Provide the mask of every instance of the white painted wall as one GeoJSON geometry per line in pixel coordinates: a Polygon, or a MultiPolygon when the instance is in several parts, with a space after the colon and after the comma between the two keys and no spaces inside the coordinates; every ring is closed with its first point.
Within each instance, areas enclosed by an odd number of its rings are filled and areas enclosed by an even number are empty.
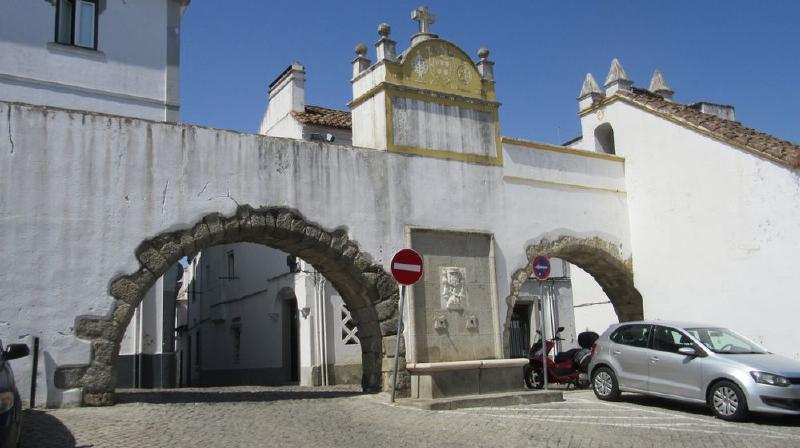
{"type": "Polygon", "coordinates": [[[591,275],[579,267],[570,264],[570,268],[573,298],[575,326],[576,332],[591,331],[601,334],[611,325],[619,321],[613,307],[605,293],[591,275]]]}
{"type": "MultiPolygon", "coordinates": [[[[0,327],[0,337],[6,341],[33,334],[42,336],[42,348],[53,356],[52,366],[85,363],[89,358],[89,343],[72,338],[74,319],[80,315],[106,315],[111,305],[107,284],[116,276],[137,270],[134,250],[141,241],[164,231],[191,226],[209,212],[233,213],[238,204],[291,206],[328,229],[344,225],[361,248],[387,269],[392,253],[404,246],[406,226],[414,225],[433,228],[482,230],[495,234],[498,290],[498,324],[502,329],[511,272],[526,265],[525,246],[547,235],[599,236],[622,245],[623,256],[629,257],[626,203],[616,194],[557,185],[504,181],[504,168],[267,137],[203,128],[110,117],[50,110],[0,103],[0,135],[10,137],[0,139],[0,242],[6,251],[0,262],[0,283],[9,300],[0,304],[0,315],[8,316],[9,325],[0,327]],[[57,291],[47,285],[57,280],[60,286],[57,291]]],[[[22,363],[17,368],[21,389],[26,390],[30,366],[22,363]]],[[[43,395],[59,393],[51,387],[41,389],[43,395]]]]}
{"type": "Polygon", "coordinates": [[[178,83],[180,12],[183,0],[142,0],[136,1],[106,0],[98,18],[97,51],[54,43],[55,4],[47,1],[5,0],[0,13],[0,100],[46,105],[158,120],[177,121],[179,108],[178,83]]]}
{"type": "MultiPolygon", "coordinates": [[[[625,156],[625,174],[634,261],[635,284],[644,297],[645,317],[706,322],[731,327],[761,343],[776,353],[800,359],[795,336],[796,318],[800,313],[800,304],[795,293],[800,242],[800,174],[738,148],[720,142],[617,100],[605,108],[602,121],[613,125],[617,154],[625,156]]],[[[593,112],[582,119],[586,147],[590,147],[594,128],[600,121],[593,112]]]]}

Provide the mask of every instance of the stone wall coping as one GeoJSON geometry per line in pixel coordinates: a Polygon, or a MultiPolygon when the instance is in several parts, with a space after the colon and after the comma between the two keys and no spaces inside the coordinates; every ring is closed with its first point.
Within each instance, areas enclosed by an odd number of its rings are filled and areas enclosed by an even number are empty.
{"type": "Polygon", "coordinates": [[[515,358],[511,359],[474,360],[462,361],[443,362],[427,363],[410,363],[405,366],[410,373],[423,374],[437,372],[461,370],[498,368],[513,367],[520,367],[528,364],[529,360],[526,358],[515,358]]]}

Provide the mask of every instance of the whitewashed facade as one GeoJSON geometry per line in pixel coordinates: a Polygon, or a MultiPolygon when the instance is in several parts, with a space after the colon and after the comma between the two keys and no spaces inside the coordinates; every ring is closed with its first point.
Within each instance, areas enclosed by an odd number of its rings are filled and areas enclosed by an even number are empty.
{"type": "MultiPolygon", "coordinates": [[[[798,146],[755,137],[726,121],[727,135],[701,125],[713,115],[680,115],[685,109],[661,107],[673,95],[662,81],[650,93],[635,90],[616,61],[603,91],[589,78],[579,99],[583,137],[567,147],[500,137],[492,63],[483,49],[476,63],[455,45],[421,29],[405,52],[396,52],[387,27],[382,26],[374,65],[360,46],[353,61],[352,146],[348,144],[342,116],[308,107],[296,90],[261,123],[263,135],[247,135],[221,130],[0,102],[0,149],[0,243],[7,253],[0,261],[0,284],[8,300],[0,302],[0,338],[25,342],[39,336],[46,361],[40,371],[40,401],[55,406],[111,403],[114,383],[109,376],[123,328],[129,324],[142,287],[153,283],[149,269],[161,276],[180,250],[191,252],[237,241],[247,208],[275,207],[275,234],[263,242],[317,258],[318,263],[339,259],[347,274],[327,265],[333,278],[375,278],[388,271],[392,253],[410,244],[415,230],[465,235],[490,242],[481,263],[486,317],[471,322],[490,358],[504,363],[511,307],[538,291],[528,283],[531,257],[541,250],[584,268],[604,287],[619,317],[678,318],[727,325],[755,338],[777,353],[798,357],[791,333],[799,306],[792,296],[794,267],[798,264],[800,205],[798,146]],[[342,243],[345,234],[349,244],[304,247],[308,227],[342,243]],[[487,142],[480,150],[462,143],[465,134],[487,142]],[[334,144],[329,144],[327,120],[335,124],[334,144]],[[457,115],[477,123],[471,131],[457,115]],[[295,223],[286,209],[303,215],[295,223]]],[[[360,304],[359,335],[365,386],[380,385],[390,359],[388,344],[395,340],[396,305],[390,288],[341,280],[337,287],[345,301],[360,304]],[[354,300],[377,297],[375,304],[354,300]]],[[[311,317],[327,308],[311,308],[316,285],[306,276],[295,275],[273,280],[286,282],[253,310],[257,315],[285,302],[293,284],[298,313],[308,307],[308,320],[298,316],[300,339],[307,338],[308,356],[298,364],[311,370],[325,360],[314,343],[311,317]]],[[[231,347],[235,318],[243,335],[249,326],[243,310],[221,302],[248,294],[244,288],[207,305],[197,317],[220,321],[220,333],[207,342],[231,347]]],[[[22,391],[29,387],[30,359],[14,364],[22,391]]],[[[299,69],[289,68],[283,87],[271,93],[300,89],[299,69]]],[[[419,352],[410,342],[407,354],[410,365],[419,352]]],[[[419,318],[420,328],[441,323],[437,315],[429,322],[419,318]]]]}
{"type": "Polygon", "coordinates": [[[180,104],[179,95],[180,23],[182,14],[190,0],[89,0],[67,1],[61,0],[17,1],[3,1],[0,17],[0,100],[119,115],[162,121],[178,121],[180,104]]]}

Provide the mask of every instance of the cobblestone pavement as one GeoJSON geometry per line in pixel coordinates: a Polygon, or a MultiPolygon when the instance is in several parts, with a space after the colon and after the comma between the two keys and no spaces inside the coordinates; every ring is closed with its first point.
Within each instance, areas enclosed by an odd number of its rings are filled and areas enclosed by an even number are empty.
{"type": "Polygon", "coordinates": [[[316,388],[288,387],[238,387],[125,393],[120,395],[121,403],[113,407],[26,411],[22,447],[175,447],[346,446],[350,447],[397,446],[459,446],[626,447],[800,447],[800,418],[758,416],[749,423],[733,424],[714,419],[704,408],[650,397],[623,395],[622,401],[614,403],[599,402],[589,391],[569,391],[565,393],[566,402],[508,407],[476,408],[453,411],[428,411],[389,405],[386,394],[362,395],[356,389],[344,387],[316,388]]]}

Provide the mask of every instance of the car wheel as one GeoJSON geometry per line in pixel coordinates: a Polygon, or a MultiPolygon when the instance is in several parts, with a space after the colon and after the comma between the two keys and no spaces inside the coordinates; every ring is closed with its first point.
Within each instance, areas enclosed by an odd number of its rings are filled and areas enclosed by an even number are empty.
{"type": "Polygon", "coordinates": [[[739,387],[730,381],[720,381],[714,385],[710,392],[709,403],[715,416],[726,421],[741,421],[746,417],[748,410],[745,396],[739,387]]]}
{"type": "Polygon", "coordinates": [[[542,373],[539,369],[534,368],[529,365],[525,367],[524,374],[526,387],[530,389],[542,389],[544,385],[544,381],[542,373]]]}
{"type": "Polygon", "coordinates": [[[598,399],[606,401],[614,401],[618,399],[620,395],[620,392],[615,374],[610,368],[604,367],[600,367],[594,371],[592,378],[592,388],[598,399]]]}

